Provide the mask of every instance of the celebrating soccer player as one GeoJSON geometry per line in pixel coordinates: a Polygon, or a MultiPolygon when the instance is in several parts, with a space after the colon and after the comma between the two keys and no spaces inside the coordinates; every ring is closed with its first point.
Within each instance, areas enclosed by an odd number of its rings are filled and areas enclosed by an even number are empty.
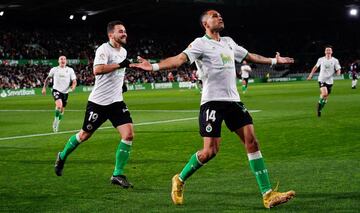
{"type": "Polygon", "coordinates": [[[129,66],[130,62],[126,59],[127,53],[123,46],[126,42],[127,38],[127,34],[123,23],[119,21],[113,21],[108,24],[107,30],[109,41],[101,45],[96,51],[93,71],[95,75],[95,85],[88,99],[83,125],[81,131],[70,137],[62,152],[59,151],[55,165],[55,171],[56,175],[61,176],[65,161],[71,152],[81,143],[89,139],[92,135],[105,121],[109,119],[120,135],[121,139],[116,152],[115,168],[111,177],[111,183],[116,184],[124,188],[132,187],[132,184],[129,182],[124,174],[124,168],[127,163],[130,153],[134,134],[132,121],[129,110],[123,100],[122,92],[122,88],[124,81],[125,69],[129,66]]]}
{"type": "Polygon", "coordinates": [[[281,57],[277,53],[275,58],[267,58],[250,52],[238,45],[229,37],[220,37],[220,33],[224,28],[224,23],[220,13],[214,10],[207,10],[201,16],[201,25],[205,31],[204,37],[197,38],[179,55],[167,58],[159,63],[151,64],[146,60],[139,57],[140,64],[132,64],[129,66],[140,68],[149,71],[154,71],[178,67],[187,62],[191,63],[195,62],[198,68],[202,73],[203,88],[199,118],[200,133],[203,138],[203,148],[192,155],[189,161],[180,173],[175,175],[172,179],[172,189],[171,196],[174,204],[183,204],[183,193],[185,181],[195,172],[214,157],[219,150],[221,138],[221,127],[223,120],[231,131],[235,132],[244,143],[247,153],[251,169],[255,176],[262,195],[264,204],[267,209],[280,204],[286,202],[295,195],[295,191],[290,191],[282,193],[272,189],[270,182],[268,173],[254,131],[252,119],[248,111],[240,99],[236,84],[236,77],[235,62],[241,62],[245,59],[254,63],[271,64],[281,63],[281,64],[294,62],[293,58],[281,57]]]}
{"type": "Polygon", "coordinates": [[[320,66],[320,73],[318,77],[318,79],[320,90],[320,98],[318,103],[317,112],[318,117],[321,117],[321,111],[324,107],[332,90],[333,82],[333,76],[336,70],[336,75],[340,75],[341,71],[341,67],[338,60],[334,57],[332,57],[333,49],[332,51],[332,46],[326,46],[325,49],[325,56],[318,59],[317,63],[316,64],[312,69],[312,70],[307,79],[307,80],[311,80],[313,75],[320,66]]]}
{"type": "Polygon", "coordinates": [[[52,94],[55,101],[55,117],[53,123],[53,131],[58,133],[59,128],[59,124],[63,117],[68,98],[68,92],[73,91],[77,85],[76,76],[73,69],[70,67],[66,66],[67,60],[65,56],[60,56],[58,60],[59,66],[51,68],[49,73],[43,85],[42,94],[46,96],[46,89],[48,85],[50,79],[53,78],[53,83],[52,94]],[[71,87],[69,86],[72,81],[71,87]]]}

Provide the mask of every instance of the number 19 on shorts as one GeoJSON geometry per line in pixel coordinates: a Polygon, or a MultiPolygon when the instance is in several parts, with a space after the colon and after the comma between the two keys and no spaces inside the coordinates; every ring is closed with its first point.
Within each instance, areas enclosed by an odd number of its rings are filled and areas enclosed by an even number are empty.
{"type": "Polygon", "coordinates": [[[97,120],[98,116],[98,114],[93,112],[92,110],[89,114],[90,114],[88,120],[88,121],[93,122],[95,122],[97,120]]]}

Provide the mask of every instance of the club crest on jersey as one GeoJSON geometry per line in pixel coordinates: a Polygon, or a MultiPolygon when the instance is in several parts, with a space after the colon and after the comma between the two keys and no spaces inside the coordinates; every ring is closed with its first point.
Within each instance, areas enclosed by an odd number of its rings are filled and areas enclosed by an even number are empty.
{"type": "Polygon", "coordinates": [[[206,132],[210,133],[212,131],[212,127],[210,123],[206,126],[205,130],[206,128],[206,132]]]}
{"type": "Polygon", "coordinates": [[[103,54],[99,54],[101,55],[99,56],[101,60],[105,60],[106,57],[104,53],[101,53],[103,54]]]}

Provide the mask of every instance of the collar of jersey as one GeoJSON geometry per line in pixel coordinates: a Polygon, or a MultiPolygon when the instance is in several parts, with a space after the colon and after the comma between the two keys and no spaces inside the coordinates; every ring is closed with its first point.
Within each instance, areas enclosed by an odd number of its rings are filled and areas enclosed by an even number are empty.
{"type": "MultiPolygon", "coordinates": [[[[110,46],[111,47],[115,49],[118,49],[116,48],[109,42],[107,42],[110,46]]],[[[122,47],[118,48],[121,49],[121,48],[122,47]]]]}
{"type": "MultiPolygon", "coordinates": [[[[213,39],[211,37],[206,34],[205,33],[204,37],[210,40],[212,40],[217,41],[213,39]]],[[[218,41],[219,43],[220,41],[221,40],[218,41]]],[[[220,37],[220,39],[221,39],[221,38],[220,37]]]]}

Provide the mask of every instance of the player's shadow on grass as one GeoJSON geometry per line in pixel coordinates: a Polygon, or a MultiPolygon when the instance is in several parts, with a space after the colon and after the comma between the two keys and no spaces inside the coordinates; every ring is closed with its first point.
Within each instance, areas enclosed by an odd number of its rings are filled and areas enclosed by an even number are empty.
{"type": "MultiPolygon", "coordinates": [[[[213,203],[216,202],[216,206],[220,206],[222,207],[218,210],[221,211],[227,210],[230,211],[248,211],[250,212],[256,210],[264,210],[264,207],[263,207],[261,202],[258,203],[261,205],[254,205],[253,203],[243,202],[236,202],[239,201],[246,201],[250,198],[253,198],[258,196],[259,195],[253,192],[241,192],[241,190],[237,191],[238,192],[222,191],[211,191],[213,192],[205,191],[193,191],[189,190],[187,193],[193,195],[191,196],[200,197],[207,200],[203,200],[203,202],[213,203]],[[206,195],[205,197],[203,196],[206,195]]],[[[192,206],[196,206],[198,202],[199,201],[194,202],[187,200],[188,204],[192,206]]]]}

